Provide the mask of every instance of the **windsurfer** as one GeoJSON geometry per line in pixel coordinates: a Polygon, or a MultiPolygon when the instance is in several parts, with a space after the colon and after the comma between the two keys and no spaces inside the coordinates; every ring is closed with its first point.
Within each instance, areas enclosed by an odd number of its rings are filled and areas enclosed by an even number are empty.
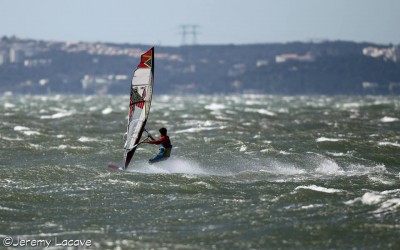
{"type": "Polygon", "coordinates": [[[159,130],[160,134],[160,138],[156,140],[152,137],[150,133],[148,133],[148,137],[151,139],[148,141],[142,142],[151,144],[160,145],[159,148],[160,152],[149,160],[149,163],[152,163],[165,160],[169,158],[170,156],[171,151],[172,147],[169,137],[167,134],[167,129],[165,128],[160,128],[159,130]]]}

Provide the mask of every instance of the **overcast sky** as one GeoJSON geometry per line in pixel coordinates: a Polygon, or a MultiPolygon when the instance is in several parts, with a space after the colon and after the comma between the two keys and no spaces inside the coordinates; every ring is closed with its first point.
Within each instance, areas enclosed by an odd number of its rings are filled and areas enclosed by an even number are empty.
{"type": "MultiPolygon", "coordinates": [[[[320,40],[334,40],[363,41],[387,44],[400,44],[400,0],[239,0],[154,0],[150,1],[122,0],[0,0],[0,36],[8,36],[15,35],[21,38],[45,39],[44,40],[131,43],[138,43],[154,45],[171,45],[176,46],[182,43],[182,25],[197,25],[197,43],[202,44],[240,44],[320,40]]],[[[193,36],[188,34],[185,41],[189,44],[193,42],[193,36]]]]}

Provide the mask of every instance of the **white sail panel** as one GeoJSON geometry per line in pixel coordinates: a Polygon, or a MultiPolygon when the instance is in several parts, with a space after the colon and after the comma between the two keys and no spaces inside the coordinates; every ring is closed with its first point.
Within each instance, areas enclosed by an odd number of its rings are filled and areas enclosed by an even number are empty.
{"type": "Polygon", "coordinates": [[[151,68],[147,69],[140,68],[135,71],[134,76],[132,79],[132,86],[145,85],[151,84],[151,68]]]}

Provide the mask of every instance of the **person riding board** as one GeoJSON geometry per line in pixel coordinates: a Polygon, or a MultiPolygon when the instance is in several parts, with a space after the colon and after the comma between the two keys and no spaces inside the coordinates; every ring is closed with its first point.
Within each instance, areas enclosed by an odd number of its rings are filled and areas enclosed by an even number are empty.
{"type": "Polygon", "coordinates": [[[165,160],[169,158],[170,156],[171,151],[172,147],[169,137],[167,134],[167,129],[163,127],[159,129],[160,134],[160,138],[156,140],[156,138],[155,140],[149,132],[147,136],[151,139],[148,141],[142,142],[145,143],[159,145],[160,145],[159,149],[160,149],[159,153],[149,160],[149,163],[152,163],[165,160]]]}

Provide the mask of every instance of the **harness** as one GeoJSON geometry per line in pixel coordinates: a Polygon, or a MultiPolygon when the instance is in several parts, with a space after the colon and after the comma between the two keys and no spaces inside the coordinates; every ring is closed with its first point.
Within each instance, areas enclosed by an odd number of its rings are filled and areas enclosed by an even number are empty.
{"type": "Polygon", "coordinates": [[[163,153],[164,156],[169,157],[170,157],[172,146],[168,136],[165,137],[168,139],[169,145],[167,146],[162,145],[164,144],[160,144],[160,153],[163,153]]]}

